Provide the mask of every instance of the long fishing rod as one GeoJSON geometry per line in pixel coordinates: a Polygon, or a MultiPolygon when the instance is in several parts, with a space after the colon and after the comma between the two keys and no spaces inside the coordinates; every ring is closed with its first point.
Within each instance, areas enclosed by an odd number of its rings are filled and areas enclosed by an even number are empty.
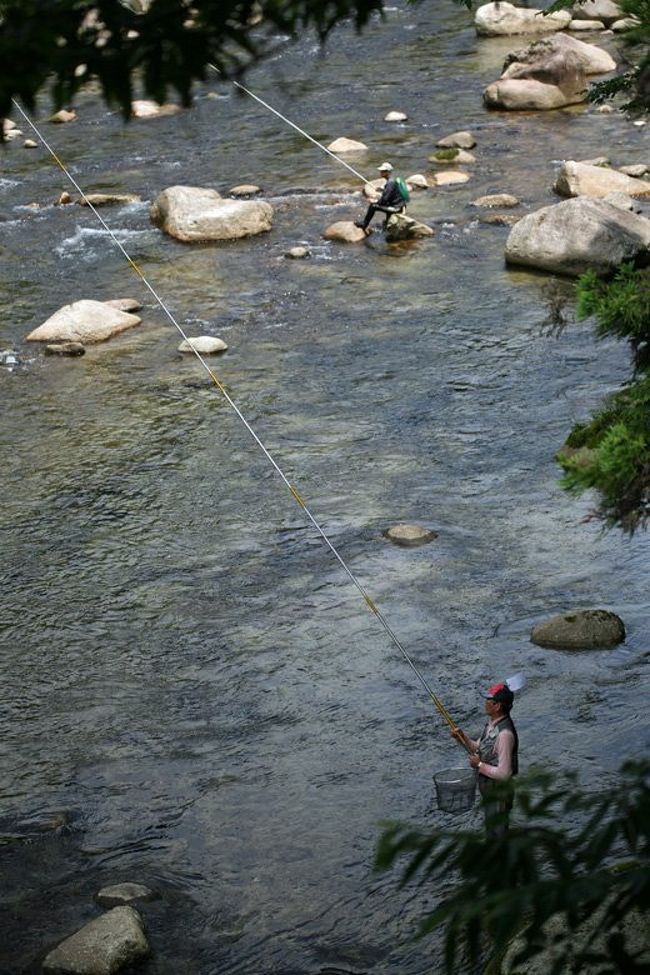
{"type": "Polygon", "coordinates": [[[304,499],[292,484],[226,389],[224,385],[193,344],[171,311],[118,239],[113,231],[86,195],[60,158],[22,107],[12,98],[14,106],[50,154],[63,173],[95,215],[102,226],[125,258],[130,267],[139,277],[172,324],[187,343],[190,349],[275,470],[307,517],[359,592],[425,690],[457,740],[468,751],[471,751],[461,732],[410,656],[378,607],[349,567],[308,507],[304,499]]]}
{"type": "MultiPolygon", "coordinates": [[[[291,120],[250,90],[238,82],[231,79],[231,83],[237,88],[249,96],[290,126],[323,151],[350,171],[365,184],[369,184],[369,181],[361,174],[335,153],[317,140],[291,120]]],[[[209,67],[213,69],[217,74],[221,74],[220,70],[213,64],[209,63],[209,67]]]]}

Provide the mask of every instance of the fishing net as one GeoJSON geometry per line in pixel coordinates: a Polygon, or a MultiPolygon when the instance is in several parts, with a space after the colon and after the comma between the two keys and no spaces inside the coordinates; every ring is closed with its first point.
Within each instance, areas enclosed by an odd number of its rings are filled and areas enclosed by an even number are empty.
{"type": "Polygon", "coordinates": [[[477,773],[471,768],[464,767],[447,769],[435,773],[433,777],[435,785],[439,809],[447,812],[458,813],[468,811],[474,805],[477,782],[477,773]]]}

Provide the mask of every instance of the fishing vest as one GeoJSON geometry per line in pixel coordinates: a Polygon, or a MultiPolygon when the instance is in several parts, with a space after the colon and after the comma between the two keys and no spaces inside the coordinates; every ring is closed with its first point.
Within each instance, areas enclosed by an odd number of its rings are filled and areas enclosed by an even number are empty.
{"type": "Polygon", "coordinates": [[[488,721],[478,743],[478,752],[481,762],[494,766],[498,766],[498,760],[496,752],[496,745],[498,736],[501,731],[508,730],[512,732],[514,737],[514,745],[512,757],[512,776],[517,775],[518,771],[518,736],[513,723],[509,716],[505,716],[491,727],[488,721]]]}

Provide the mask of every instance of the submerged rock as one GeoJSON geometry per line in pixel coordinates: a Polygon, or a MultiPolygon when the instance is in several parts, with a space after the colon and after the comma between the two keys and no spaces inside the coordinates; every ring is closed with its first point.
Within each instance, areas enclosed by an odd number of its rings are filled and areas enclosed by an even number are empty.
{"type": "Polygon", "coordinates": [[[141,201],[141,197],[136,194],[119,194],[97,193],[88,193],[81,197],[78,202],[82,205],[87,206],[91,204],[95,207],[117,204],[126,204],[141,201]]]}
{"type": "Polygon", "coordinates": [[[137,900],[147,901],[153,899],[155,896],[153,891],[145,885],[131,882],[125,882],[102,888],[96,895],[96,900],[101,906],[110,908],[131,903],[137,900]]]}
{"type": "Polygon", "coordinates": [[[119,906],[88,923],[47,955],[43,964],[43,971],[57,975],[113,975],[121,969],[139,962],[150,954],[150,948],[145,935],[142,920],[137,911],[128,906],[119,906]]]}
{"type": "Polygon", "coordinates": [[[428,226],[415,220],[404,214],[392,214],[389,218],[385,225],[385,240],[390,243],[407,240],[417,239],[434,235],[434,231],[428,226]]]}
{"type": "Polygon", "coordinates": [[[186,186],[173,186],[162,191],[154,202],[150,210],[151,219],[168,235],[185,242],[196,242],[214,240],[227,240],[256,235],[270,230],[272,226],[273,209],[269,203],[261,200],[241,200],[223,199],[216,190],[186,186]]]}
{"type": "Polygon", "coordinates": [[[383,534],[389,540],[395,544],[404,547],[416,547],[427,543],[438,537],[436,532],[414,524],[400,523],[385,530],[383,534]]]}
{"type": "Polygon", "coordinates": [[[61,343],[51,344],[45,345],[45,354],[54,356],[71,357],[77,357],[85,354],[86,350],[84,344],[74,341],[61,343]]]}
{"type": "Polygon", "coordinates": [[[308,247],[304,246],[296,246],[291,248],[285,252],[285,258],[294,259],[301,259],[309,257],[311,253],[308,247]]]}
{"type": "Polygon", "coordinates": [[[520,201],[516,197],[506,193],[481,196],[473,201],[471,205],[480,208],[505,207],[514,207],[520,205],[520,201]]]}
{"type": "Polygon", "coordinates": [[[139,317],[111,307],[104,302],[92,300],[81,300],[63,307],[27,336],[25,341],[42,342],[78,342],[85,344],[102,342],[126,330],[139,325],[141,321],[139,317]]]}
{"type": "Polygon", "coordinates": [[[609,648],[622,642],[625,638],[625,628],[622,620],[613,612],[601,609],[587,609],[558,615],[534,627],[531,634],[531,641],[540,646],[558,649],[577,650],[586,649],[609,648]]]}
{"type": "Polygon", "coordinates": [[[456,148],[441,148],[429,157],[429,161],[438,164],[464,164],[476,162],[476,157],[471,153],[465,150],[456,148]]]}
{"type": "Polygon", "coordinates": [[[506,243],[505,256],[508,263],[528,266],[560,274],[578,276],[591,268],[599,274],[608,274],[624,261],[632,261],[646,256],[650,245],[650,220],[601,200],[580,197],[546,207],[522,217],[512,229],[506,243]]]}

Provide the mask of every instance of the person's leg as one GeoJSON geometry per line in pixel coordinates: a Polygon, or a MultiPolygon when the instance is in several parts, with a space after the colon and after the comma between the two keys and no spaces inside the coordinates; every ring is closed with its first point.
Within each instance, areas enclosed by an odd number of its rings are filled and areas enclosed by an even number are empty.
{"type": "Polygon", "coordinates": [[[355,221],[354,224],[361,229],[366,230],[374,216],[378,208],[375,204],[370,204],[368,208],[365,216],[363,221],[355,221]]]}

